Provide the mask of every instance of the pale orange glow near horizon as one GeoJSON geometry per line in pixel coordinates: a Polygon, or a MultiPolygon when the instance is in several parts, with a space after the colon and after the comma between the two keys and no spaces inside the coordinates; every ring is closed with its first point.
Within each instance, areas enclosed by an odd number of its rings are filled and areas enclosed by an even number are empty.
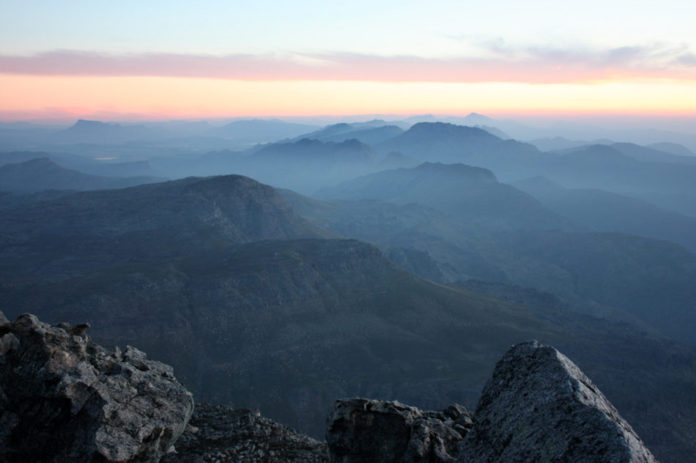
{"type": "Polygon", "coordinates": [[[80,117],[95,114],[126,114],[133,118],[190,118],[337,115],[380,113],[384,114],[441,113],[461,114],[473,110],[495,114],[642,114],[687,116],[696,115],[696,82],[662,80],[653,82],[606,82],[591,84],[461,83],[417,82],[309,81],[261,81],[165,77],[98,77],[11,75],[0,75],[0,115],[3,119],[24,120],[50,117],[56,115],[80,117]]]}

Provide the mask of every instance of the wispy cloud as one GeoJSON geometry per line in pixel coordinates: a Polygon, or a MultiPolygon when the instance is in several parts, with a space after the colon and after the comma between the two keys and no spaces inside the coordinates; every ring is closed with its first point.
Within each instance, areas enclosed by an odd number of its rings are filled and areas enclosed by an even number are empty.
{"type": "Polygon", "coordinates": [[[456,82],[460,83],[507,82],[539,84],[603,82],[609,80],[665,79],[696,80],[696,57],[687,46],[633,46],[604,49],[568,49],[548,47],[512,47],[501,40],[480,44],[484,52],[484,56],[441,59],[412,56],[383,56],[348,53],[233,55],[209,55],[154,53],[116,55],[75,51],[53,51],[30,56],[0,55],[0,74],[12,74],[54,76],[144,76],[249,80],[312,80],[398,82],[456,82]]]}

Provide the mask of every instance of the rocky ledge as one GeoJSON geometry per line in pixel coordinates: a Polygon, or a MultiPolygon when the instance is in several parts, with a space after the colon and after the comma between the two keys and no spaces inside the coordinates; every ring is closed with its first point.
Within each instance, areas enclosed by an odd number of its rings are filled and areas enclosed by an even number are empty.
{"type": "Polygon", "coordinates": [[[555,349],[533,341],[513,346],[496,365],[493,375],[485,387],[472,420],[469,414],[462,407],[452,406],[442,412],[426,412],[396,403],[352,399],[337,401],[329,418],[327,437],[331,461],[337,463],[490,463],[524,462],[547,463],[656,463],[655,459],[631,427],[598,389],[573,362],[555,349]]]}
{"type": "Polygon", "coordinates": [[[473,423],[470,413],[462,406],[455,404],[440,412],[434,411],[424,411],[395,402],[386,402],[363,399],[337,400],[328,419],[328,427],[326,437],[332,461],[344,463],[373,462],[415,462],[452,463],[456,461],[459,443],[467,434],[473,423]]]}
{"type": "Polygon", "coordinates": [[[147,359],[145,354],[129,346],[125,352],[110,352],[92,343],[85,333],[87,325],[47,325],[28,313],[11,323],[0,313],[0,462],[148,462],[177,463],[227,462],[364,463],[419,463],[566,462],[655,463],[655,458],[626,421],[576,365],[555,349],[532,341],[513,346],[497,364],[473,415],[456,403],[441,411],[424,411],[395,402],[354,399],[337,400],[328,416],[327,444],[301,435],[252,411],[200,404],[191,418],[194,399],[176,380],[170,367],[147,359]]]}
{"type": "Polygon", "coordinates": [[[175,451],[163,457],[162,463],[195,463],[212,462],[219,463],[228,462],[251,463],[288,462],[293,463],[323,463],[329,461],[326,444],[301,434],[260,415],[259,413],[244,409],[233,409],[223,406],[202,403],[197,405],[188,427],[177,442],[175,451]]]}
{"type": "Polygon", "coordinates": [[[110,352],[92,343],[86,333],[87,325],[71,326],[67,324],[52,326],[41,322],[33,315],[24,314],[11,323],[0,312],[0,462],[127,462],[156,461],[167,452],[184,430],[193,410],[193,397],[174,377],[171,367],[147,359],[144,353],[130,346],[123,352],[110,352]]]}

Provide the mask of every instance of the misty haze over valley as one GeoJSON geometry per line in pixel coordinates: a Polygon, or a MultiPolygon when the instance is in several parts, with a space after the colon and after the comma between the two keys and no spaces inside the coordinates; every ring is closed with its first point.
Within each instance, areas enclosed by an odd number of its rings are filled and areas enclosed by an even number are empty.
{"type": "Polygon", "coordinates": [[[0,463],[693,463],[696,451],[696,4],[693,0],[564,2],[491,0],[485,2],[366,0],[328,2],[320,0],[232,2],[1,0],[0,5],[0,463]]]}
{"type": "Polygon", "coordinates": [[[29,311],[49,322],[90,322],[94,339],[106,345],[135,345],[174,367],[178,378],[202,400],[252,408],[311,435],[321,437],[327,405],[336,397],[365,396],[437,408],[455,400],[472,408],[497,358],[512,344],[531,339],[554,345],[573,358],[589,374],[645,439],[650,448],[665,461],[687,461],[696,449],[689,433],[696,425],[696,339],[696,153],[673,138],[645,143],[625,138],[573,140],[552,136],[522,141],[508,134],[525,126],[473,114],[463,118],[422,117],[313,124],[261,119],[236,120],[223,125],[203,121],[130,124],[81,120],[66,128],[4,123],[0,135],[0,308],[10,319],[29,311]]]}

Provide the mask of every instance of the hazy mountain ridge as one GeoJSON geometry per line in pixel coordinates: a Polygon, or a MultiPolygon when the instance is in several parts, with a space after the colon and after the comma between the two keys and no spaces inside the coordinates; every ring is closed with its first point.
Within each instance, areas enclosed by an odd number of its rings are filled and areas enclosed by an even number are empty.
{"type": "Polygon", "coordinates": [[[532,145],[526,144],[513,140],[503,140],[485,130],[478,128],[438,122],[429,123],[424,122],[416,124],[403,134],[377,145],[378,149],[384,152],[397,151],[424,161],[436,161],[454,163],[465,163],[488,168],[493,168],[504,159],[513,160],[511,157],[527,156],[540,157],[541,153],[532,145]]]}
{"type": "Polygon", "coordinates": [[[245,120],[232,121],[220,127],[209,128],[205,133],[211,136],[217,136],[233,140],[238,143],[267,143],[292,138],[317,127],[307,124],[292,123],[276,119],[251,119],[245,120]]]}
{"type": "Polygon", "coordinates": [[[1,251],[5,262],[0,267],[6,283],[19,275],[50,276],[52,272],[96,268],[131,261],[145,261],[149,259],[192,254],[201,251],[257,240],[320,237],[326,235],[294,214],[290,208],[273,189],[241,175],[208,178],[193,178],[116,190],[78,193],[48,200],[21,204],[5,209],[0,217],[0,240],[4,245],[1,251]],[[63,262],[67,253],[70,262],[63,262]]]}
{"type": "MultiPolygon", "coordinates": [[[[472,219],[460,209],[444,207],[436,202],[468,191],[468,183],[458,177],[459,191],[442,177],[436,177],[421,194],[420,204],[391,204],[374,200],[330,201],[309,200],[287,193],[282,193],[298,212],[312,222],[345,237],[351,237],[373,243],[418,275],[444,282],[474,279],[533,288],[554,294],[567,302],[574,310],[634,322],[651,331],[656,330],[683,342],[694,342],[689,332],[696,324],[692,309],[696,299],[692,281],[696,281],[696,256],[680,246],[664,241],[617,233],[598,233],[560,221],[548,222],[517,220],[518,215],[505,216],[507,209],[495,209],[494,200],[478,198],[490,209],[480,214],[492,214],[487,220],[477,222],[476,209],[472,219]],[[411,249],[426,255],[412,255],[423,267],[409,261],[409,253],[398,249],[411,249]],[[669,307],[669,317],[658,309],[663,306],[669,307]]],[[[390,191],[407,194],[418,190],[408,182],[417,168],[385,172],[350,182],[351,189],[343,194],[372,198],[390,191]],[[395,187],[382,178],[396,171],[399,182],[395,187]]],[[[523,219],[534,216],[517,207],[523,219]]]]}
{"type": "Polygon", "coordinates": [[[533,178],[514,183],[515,186],[532,195],[548,208],[560,215],[567,217],[577,223],[587,226],[596,231],[622,232],[659,239],[665,239],[682,245],[694,252],[696,251],[696,218],[663,209],[642,200],[597,189],[567,189],[542,177],[533,178]]]}
{"type": "Polygon", "coordinates": [[[300,135],[295,141],[303,139],[313,139],[322,141],[341,142],[352,139],[355,139],[363,143],[370,144],[378,143],[403,133],[403,129],[396,125],[392,125],[384,121],[376,121],[361,123],[341,123],[330,125],[316,131],[300,135]]]}
{"type": "Polygon", "coordinates": [[[6,164],[0,167],[0,190],[28,193],[49,190],[95,190],[123,188],[141,184],[158,182],[163,179],[152,177],[107,177],[92,175],[61,167],[49,159],[45,158],[38,158],[16,164],[6,164]]]}
{"type": "Polygon", "coordinates": [[[486,169],[459,164],[424,163],[414,168],[390,170],[368,175],[319,192],[317,196],[329,199],[368,200],[381,200],[401,204],[416,203],[458,216],[459,220],[473,222],[485,227],[504,229],[573,228],[571,223],[544,209],[534,198],[511,186],[498,182],[492,172],[486,169]]]}
{"type": "Polygon", "coordinates": [[[172,135],[168,132],[161,129],[148,127],[140,124],[130,124],[124,125],[116,123],[107,123],[99,121],[79,119],[75,124],[68,128],[58,132],[49,137],[49,141],[62,144],[85,143],[121,143],[129,141],[163,138],[172,135]]]}
{"type": "MultiPolygon", "coordinates": [[[[426,154],[458,157],[503,167],[503,175],[479,167],[430,164],[410,169],[373,174],[375,190],[394,203],[372,200],[320,201],[275,192],[272,188],[238,176],[188,179],[121,190],[72,194],[46,192],[17,201],[15,197],[1,197],[0,236],[0,301],[19,310],[84,317],[104,315],[114,328],[98,334],[111,342],[136,342],[177,364],[196,389],[220,381],[220,389],[206,391],[212,398],[268,407],[288,421],[323,418],[322,400],[350,393],[407,400],[423,406],[422,395],[448,402],[451,390],[472,397],[492,359],[507,344],[534,337],[560,346],[588,362],[622,411],[639,414],[649,407],[656,419],[646,424],[661,440],[662,451],[687,455],[690,441],[675,434],[693,428],[692,417],[677,413],[693,402],[691,350],[652,338],[660,330],[686,342],[692,342],[695,257],[676,245],[622,234],[590,233],[517,189],[497,180],[529,172],[580,184],[591,182],[621,190],[646,184],[662,194],[689,192],[690,166],[639,161],[613,147],[587,147],[571,153],[542,153],[529,145],[503,140],[477,129],[423,123],[422,140],[441,130],[443,151],[426,154]],[[408,270],[444,283],[473,278],[487,281],[480,291],[512,298],[522,293],[521,306],[424,281],[398,269],[373,247],[353,241],[324,240],[333,234],[371,241],[408,270]],[[631,320],[642,329],[568,312],[568,308],[631,320]],[[544,299],[511,288],[515,285],[562,297],[562,305],[546,304],[544,299]],[[626,387],[617,371],[640,381],[645,389],[626,387]],[[411,176],[420,169],[433,176],[425,179],[411,176]],[[672,183],[663,179],[682,169],[672,183]],[[296,215],[291,204],[315,226],[296,215]],[[598,178],[591,170],[606,169],[598,178]],[[619,354],[611,359],[604,350],[619,354]]],[[[215,156],[228,171],[252,173],[252,166],[268,179],[308,186],[378,171],[387,151],[356,142],[307,142],[264,145],[245,152],[225,151],[215,156]],[[357,169],[347,169],[336,146],[345,146],[357,169]]],[[[190,154],[181,170],[201,167],[201,154],[190,154]]],[[[401,160],[422,159],[423,153],[414,149],[401,160]]]]}

